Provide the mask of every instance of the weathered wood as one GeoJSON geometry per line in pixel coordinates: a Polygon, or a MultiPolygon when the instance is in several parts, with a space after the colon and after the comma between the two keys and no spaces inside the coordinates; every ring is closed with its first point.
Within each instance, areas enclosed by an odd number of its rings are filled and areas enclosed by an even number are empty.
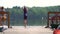
{"type": "Polygon", "coordinates": [[[8,22],[8,29],[10,26],[10,16],[9,12],[7,12],[3,11],[4,7],[0,7],[0,11],[1,9],[0,13],[3,17],[5,13],[6,14],[8,15],[7,18],[1,17],[3,18],[0,20],[1,24],[0,22],[0,26],[2,26],[2,22],[1,21],[3,21],[3,22],[7,19],[9,20],[7,20],[8,22]]]}
{"type": "Polygon", "coordinates": [[[60,12],[48,12],[48,16],[46,17],[48,17],[47,22],[47,26],[48,28],[51,24],[49,22],[50,19],[51,21],[56,20],[56,22],[59,22],[57,20],[60,20],[60,16],[57,15],[60,14],[60,12]],[[51,18],[49,18],[50,13],[51,14],[55,14],[56,15],[51,18]],[[56,18],[56,19],[55,20],[55,18],[56,18]]]}

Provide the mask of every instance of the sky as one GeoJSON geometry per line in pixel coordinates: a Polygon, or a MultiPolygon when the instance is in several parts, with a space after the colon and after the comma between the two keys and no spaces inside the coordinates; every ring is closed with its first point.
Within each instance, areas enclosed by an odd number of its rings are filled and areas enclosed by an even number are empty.
{"type": "Polygon", "coordinates": [[[13,6],[17,6],[24,7],[22,6],[33,7],[34,6],[39,7],[43,7],[52,6],[56,6],[60,5],[60,0],[0,0],[0,6],[4,6],[6,8],[12,8],[13,6]]]}

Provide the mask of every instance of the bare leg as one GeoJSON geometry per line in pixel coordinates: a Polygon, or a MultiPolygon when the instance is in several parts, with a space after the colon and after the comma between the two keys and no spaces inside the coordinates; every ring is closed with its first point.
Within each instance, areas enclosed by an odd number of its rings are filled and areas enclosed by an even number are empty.
{"type": "Polygon", "coordinates": [[[26,29],[27,24],[27,20],[24,20],[24,26],[26,29]]]}

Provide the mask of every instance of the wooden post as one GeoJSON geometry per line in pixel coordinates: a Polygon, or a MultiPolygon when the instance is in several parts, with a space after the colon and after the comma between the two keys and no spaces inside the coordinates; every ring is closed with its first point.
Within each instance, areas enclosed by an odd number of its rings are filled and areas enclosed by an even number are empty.
{"type": "Polygon", "coordinates": [[[8,29],[10,26],[10,16],[8,11],[8,29]]]}
{"type": "Polygon", "coordinates": [[[58,18],[58,13],[56,13],[56,24],[58,24],[58,19],[57,16],[58,18]]]}
{"type": "Polygon", "coordinates": [[[49,26],[49,12],[48,14],[47,25],[48,28],[49,26]]]}
{"type": "Polygon", "coordinates": [[[48,14],[47,18],[48,16],[47,21],[47,26],[44,28],[48,28],[50,24],[49,23],[49,19],[50,21],[49,16],[50,12],[48,12],[48,14]]]}
{"type": "Polygon", "coordinates": [[[0,15],[0,27],[2,24],[2,17],[0,15]]]}

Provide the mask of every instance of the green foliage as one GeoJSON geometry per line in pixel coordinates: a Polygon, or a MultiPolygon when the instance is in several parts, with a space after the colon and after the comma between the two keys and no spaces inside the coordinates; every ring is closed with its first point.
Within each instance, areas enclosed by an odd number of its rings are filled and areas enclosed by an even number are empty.
{"type": "MultiPolygon", "coordinates": [[[[27,7],[28,8],[28,23],[29,23],[29,25],[40,25],[43,24],[42,22],[44,22],[45,25],[47,22],[46,20],[47,20],[47,14],[48,12],[60,12],[60,6],[49,6],[49,7],[32,7],[31,9],[30,7],[27,7]],[[43,17],[43,20],[42,20],[42,17],[43,17]]],[[[23,12],[23,8],[22,7],[14,6],[13,8],[6,8],[6,11],[9,11],[11,16],[10,16],[10,19],[11,19],[11,24],[19,24],[20,23],[21,26],[23,24],[23,14],[24,12],[23,12]],[[13,20],[15,20],[13,21],[13,20]],[[15,21],[15,22],[14,22],[15,21]],[[18,22],[18,23],[17,23],[18,22]]]]}

